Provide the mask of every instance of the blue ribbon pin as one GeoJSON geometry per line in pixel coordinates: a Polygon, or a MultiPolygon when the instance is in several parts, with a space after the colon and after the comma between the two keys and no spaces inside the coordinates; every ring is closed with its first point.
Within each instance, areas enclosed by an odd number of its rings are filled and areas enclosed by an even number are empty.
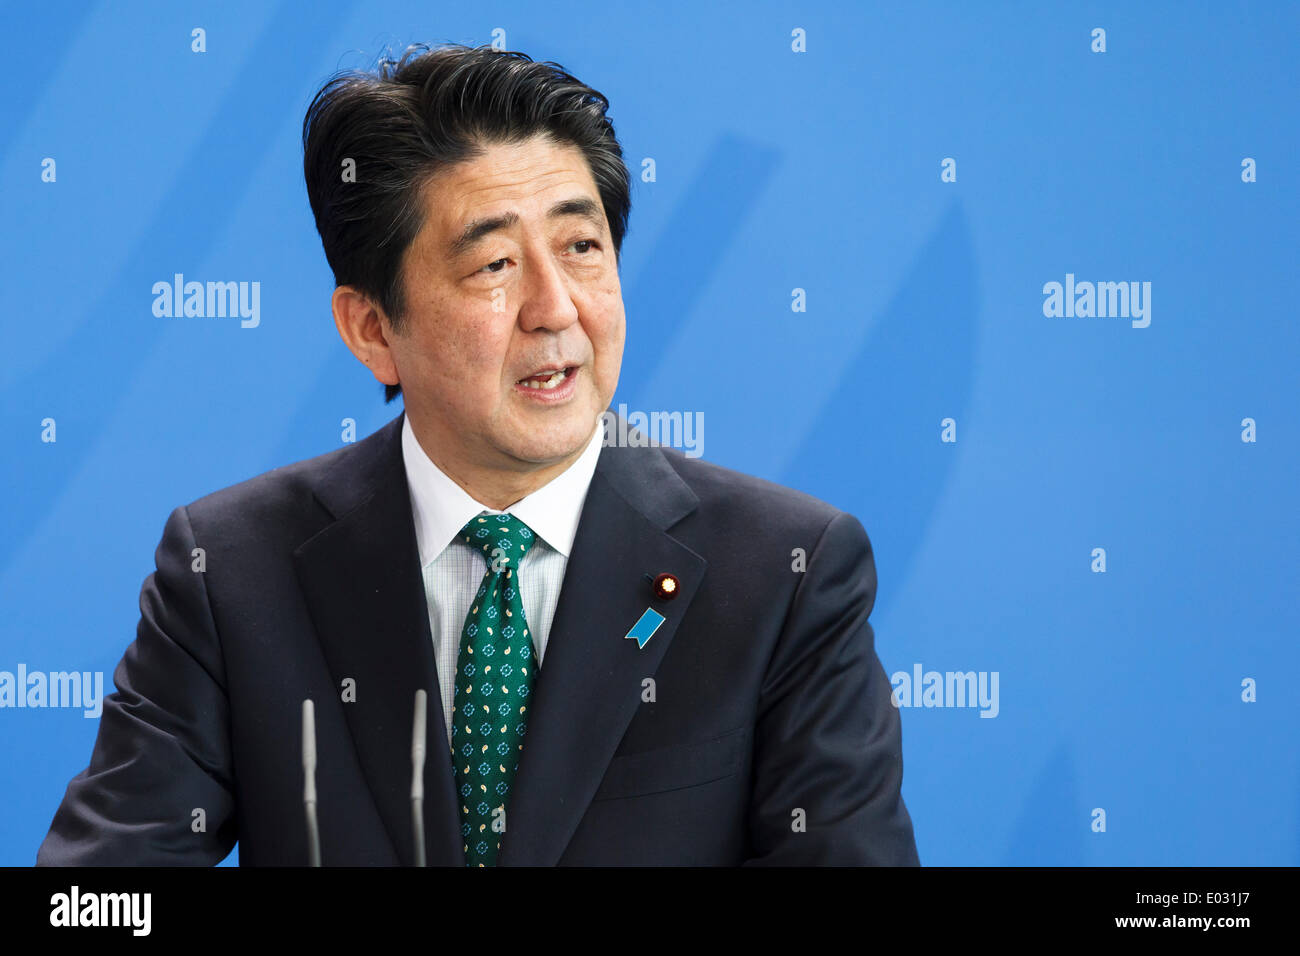
{"type": "Polygon", "coordinates": [[[667,618],[648,607],[625,637],[625,639],[633,638],[637,640],[639,649],[644,647],[650,638],[667,618]]]}

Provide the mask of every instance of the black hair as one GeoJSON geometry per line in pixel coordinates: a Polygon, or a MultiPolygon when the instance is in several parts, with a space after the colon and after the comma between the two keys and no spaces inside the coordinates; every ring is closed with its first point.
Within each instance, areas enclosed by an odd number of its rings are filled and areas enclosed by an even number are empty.
{"type": "MultiPolygon", "coordinates": [[[[420,189],[437,171],[481,155],[486,144],[518,142],[539,134],[578,147],[586,158],[608,221],[617,263],[630,209],[630,180],[603,94],[577,80],[554,62],[535,62],[524,53],[450,44],[431,50],[426,44],[412,44],[398,61],[382,56],[373,71],[344,71],[334,75],[314,96],[303,122],[304,172],[312,212],[337,286],[352,285],[381,307],[398,335],[404,331],[403,256],[423,224],[420,189]],[[344,175],[346,163],[356,179],[344,175]]],[[[386,403],[401,393],[401,385],[384,386],[386,403]]]]}

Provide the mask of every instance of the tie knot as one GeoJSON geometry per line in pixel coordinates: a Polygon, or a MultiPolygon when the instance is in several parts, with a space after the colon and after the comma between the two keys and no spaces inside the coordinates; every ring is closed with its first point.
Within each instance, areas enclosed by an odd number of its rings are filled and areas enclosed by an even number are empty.
{"type": "Polygon", "coordinates": [[[470,520],[461,530],[461,537],[464,542],[480,549],[491,571],[498,573],[518,567],[521,560],[537,539],[528,525],[510,513],[495,515],[481,514],[470,520]]]}

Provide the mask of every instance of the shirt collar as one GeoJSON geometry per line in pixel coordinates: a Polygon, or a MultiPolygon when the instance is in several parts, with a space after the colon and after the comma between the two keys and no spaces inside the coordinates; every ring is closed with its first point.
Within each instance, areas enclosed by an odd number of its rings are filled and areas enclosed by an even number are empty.
{"type": "MultiPolygon", "coordinates": [[[[410,493],[421,569],[425,568],[441,554],[467,522],[484,511],[490,514],[504,513],[478,502],[431,461],[414,435],[408,415],[404,415],[402,430],[403,457],[410,493]]],[[[603,443],[603,428],[597,419],[592,437],[578,459],[563,472],[506,510],[525,523],[549,546],[568,558],[588,490],[603,443]]]]}

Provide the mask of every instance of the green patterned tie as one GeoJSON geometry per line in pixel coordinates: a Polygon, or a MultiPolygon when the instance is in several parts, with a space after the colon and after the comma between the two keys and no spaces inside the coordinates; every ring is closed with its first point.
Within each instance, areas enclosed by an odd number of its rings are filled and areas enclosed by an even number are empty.
{"type": "Polygon", "coordinates": [[[532,641],[524,616],[517,570],[522,559],[537,539],[527,525],[510,514],[479,515],[463,527],[460,534],[464,542],[480,548],[489,567],[462,628],[455,685],[451,753],[460,797],[466,866],[495,866],[506,825],[505,815],[527,725],[527,708],[535,674],[532,641]]]}

